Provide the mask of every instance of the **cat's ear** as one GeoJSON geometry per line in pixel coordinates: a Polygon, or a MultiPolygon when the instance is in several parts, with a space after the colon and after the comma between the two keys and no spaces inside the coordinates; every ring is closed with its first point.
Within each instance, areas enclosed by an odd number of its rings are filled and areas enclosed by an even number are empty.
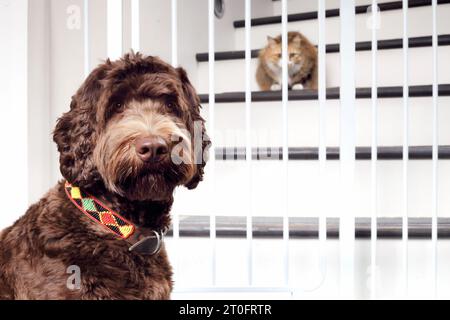
{"type": "Polygon", "coordinates": [[[267,36],[267,39],[269,46],[276,46],[277,44],[275,39],[270,36],[267,36]]]}
{"type": "Polygon", "coordinates": [[[300,34],[296,34],[292,40],[292,43],[297,46],[300,46],[302,41],[300,34]]]}

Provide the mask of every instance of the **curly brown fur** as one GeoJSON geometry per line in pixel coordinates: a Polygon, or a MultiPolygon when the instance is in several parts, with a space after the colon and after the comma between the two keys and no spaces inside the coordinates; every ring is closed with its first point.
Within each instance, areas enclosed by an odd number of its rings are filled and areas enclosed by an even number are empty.
{"type": "MultiPolygon", "coordinates": [[[[205,160],[204,155],[210,143],[205,133],[204,122],[200,115],[199,99],[182,68],[175,69],[157,58],[131,53],[116,62],[107,61],[92,72],[72,99],[70,110],[59,119],[54,132],[54,138],[60,154],[60,170],[65,179],[95,196],[107,206],[138,226],[159,230],[169,227],[174,188],[180,184],[193,189],[202,179],[205,160]],[[167,142],[171,149],[178,147],[186,161],[176,164],[177,154],[156,163],[147,163],[139,160],[133,147],[136,139],[147,134],[158,135],[167,142]],[[195,130],[199,130],[202,135],[199,148],[195,135],[195,130]]],[[[68,199],[61,181],[38,202],[30,207],[24,216],[0,234],[0,299],[169,299],[172,288],[172,272],[164,247],[157,255],[148,256],[128,251],[129,244],[113,235],[81,213],[68,199]],[[81,288],[70,289],[67,284],[69,276],[67,267],[77,265],[81,272],[81,288]]]]}

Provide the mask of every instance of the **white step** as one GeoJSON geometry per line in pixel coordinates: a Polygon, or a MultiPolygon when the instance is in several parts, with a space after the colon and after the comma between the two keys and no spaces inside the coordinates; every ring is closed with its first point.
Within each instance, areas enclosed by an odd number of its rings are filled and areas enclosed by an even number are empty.
{"type": "MultiPolygon", "coordinates": [[[[323,249],[315,239],[289,240],[289,267],[290,285],[299,290],[292,292],[280,292],[272,290],[258,291],[241,289],[248,286],[248,241],[244,239],[220,238],[215,241],[216,255],[216,285],[225,289],[214,292],[204,292],[197,290],[183,291],[186,287],[190,288],[207,287],[211,286],[212,273],[211,264],[212,242],[207,238],[198,238],[184,237],[178,241],[167,238],[166,243],[170,260],[174,266],[175,289],[171,299],[194,299],[203,300],[218,299],[245,300],[256,299],[260,300],[269,299],[339,299],[341,291],[339,285],[340,263],[340,241],[328,239],[323,249]],[[325,252],[326,269],[324,274],[320,273],[320,252],[325,252]],[[235,291],[229,287],[238,287],[235,291]]],[[[433,243],[428,239],[408,241],[408,297],[404,293],[403,242],[398,240],[383,239],[377,242],[377,297],[385,299],[434,299],[433,276],[433,243]]],[[[252,263],[253,287],[284,287],[284,243],[282,239],[253,239],[252,244],[252,263]],[[266,258],[270,252],[270,259],[266,258]]],[[[355,299],[371,299],[371,294],[368,284],[369,278],[371,246],[370,241],[355,241],[355,299]]],[[[450,262],[450,241],[440,240],[437,249],[438,277],[437,290],[440,299],[448,299],[450,295],[450,274],[448,266],[450,262]]]]}
{"type": "MultiPolygon", "coordinates": [[[[292,147],[317,147],[319,142],[319,105],[317,100],[307,100],[305,101],[290,101],[288,105],[288,124],[289,136],[288,145],[292,147]]],[[[272,102],[253,102],[251,109],[251,120],[253,143],[253,147],[280,147],[282,143],[282,109],[281,102],[276,101],[272,102]]],[[[215,103],[215,144],[219,147],[245,147],[245,103],[215,103]]],[[[383,146],[397,146],[402,144],[403,134],[403,98],[387,98],[378,100],[378,145],[383,146]]],[[[422,97],[420,98],[409,98],[410,145],[432,145],[432,97],[422,97]]],[[[372,105],[370,99],[356,99],[356,145],[361,146],[369,146],[371,142],[371,119],[372,105]]],[[[339,100],[327,100],[326,117],[327,131],[326,140],[327,146],[339,146],[339,120],[340,104],[339,100]]],[[[448,123],[450,119],[450,97],[438,97],[439,115],[439,145],[450,145],[450,127],[448,123]]],[[[208,121],[208,105],[204,103],[202,113],[204,117],[208,121]]]]}
{"type": "MultiPolygon", "coordinates": [[[[174,212],[181,215],[207,215],[212,214],[228,216],[246,216],[248,212],[248,202],[251,198],[253,216],[283,216],[282,205],[285,198],[284,194],[283,161],[252,161],[252,194],[247,193],[249,177],[245,161],[215,161],[214,176],[209,165],[206,170],[205,179],[196,190],[189,190],[179,187],[175,195],[174,212]]],[[[319,161],[288,161],[288,214],[294,217],[316,217],[321,213],[335,217],[346,214],[339,211],[341,185],[339,177],[340,167],[339,161],[329,160],[326,164],[325,185],[318,185],[319,169],[319,161]]],[[[402,161],[398,160],[387,161],[378,161],[377,167],[378,187],[378,217],[399,217],[402,213],[403,182],[402,175],[402,161]]],[[[432,217],[432,160],[410,160],[408,164],[409,217],[432,217]]],[[[354,200],[357,216],[369,217],[371,212],[371,162],[362,160],[355,163],[355,179],[354,200]]],[[[441,178],[439,182],[439,217],[450,217],[450,180],[441,178]]],[[[439,160],[439,177],[450,176],[450,160],[439,160]]]]}
{"type": "MultiPolygon", "coordinates": [[[[309,12],[318,10],[318,1],[316,0],[301,1],[295,0],[287,0],[287,10],[288,14],[294,14],[302,12],[309,12]]],[[[334,9],[339,8],[340,4],[340,0],[325,0],[326,9],[334,9]]],[[[274,15],[281,15],[281,1],[277,0],[273,2],[273,11],[274,15]]],[[[372,0],[355,0],[355,6],[370,5],[372,4],[372,0]]],[[[378,7],[381,4],[394,2],[391,0],[378,0],[377,3],[378,7]]]]}
{"type": "MultiPolygon", "coordinates": [[[[316,0],[303,1],[293,0],[287,0],[287,10],[288,14],[293,14],[303,12],[309,12],[318,10],[318,1],[316,0]]],[[[339,8],[340,0],[326,0],[325,3],[326,9],[332,9],[339,8]]],[[[281,15],[281,1],[273,1],[273,11],[274,15],[281,15]]],[[[371,4],[372,0],[356,0],[355,5],[371,4]]],[[[378,1],[381,3],[382,1],[378,1]]]]}
{"type": "MultiPolygon", "coordinates": [[[[431,6],[411,8],[408,11],[409,26],[408,27],[408,37],[428,36],[432,34],[432,10],[431,6]]],[[[402,26],[403,16],[402,10],[393,10],[380,12],[380,29],[376,31],[378,39],[388,39],[401,38],[403,34],[402,26]]],[[[251,35],[251,45],[252,49],[259,49],[265,46],[267,42],[267,35],[274,36],[281,34],[281,24],[269,24],[271,25],[252,26],[251,35]]],[[[288,31],[300,31],[314,43],[318,43],[318,19],[290,22],[288,23],[288,31]]],[[[370,24],[370,14],[357,14],[356,18],[355,33],[356,41],[370,41],[372,32],[368,27],[370,24]]],[[[444,34],[450,32],[450,4],[442,4],[438,6],[437,15],[437,30],[438,34],[444,34]]],[[[326,19],[326,33],[327,43],[340,43],[340,17],[330,17],[326,19]]],[[[235,28],[235,50],[243,50],[245,47],[245,28],[235,28]]]]}
{"type": "MultiPolygon", "coordinates": [[[[234,59],[232,60],[221,60],[215,61],[215,88],[216,92],[245,91],[245,59],[234,59]]],[[[385,86],[398,86],[403,84],[403,54],[402,49],[392,49],[390,50],[379,50],[377,62],[378,64],[378,84],[385,86]]],[[[409,85],[422,85],[431,84],[433,79],[432,58],[432,47],[409,48],[409,85]]],[[[355,73],[357,87],[370,87],[372,82],[371,55],[372,51],[357,51],[355,73]]],[[[340,65],[340,53],[330,53],[326,55],[327,75],[327,87],[339,87],[341,74],[340,65]]],[[[439,83],[450,83],[450,46],[440,46],[438,49],[438,61],[439,65],[438,76],[439,83]]],[[[200,62],[198,65],[198,74],[196,88],[199,93],[204,93],[208,92],[209,66],[208,62],[200,62]]],[[[255,77],[258,60],[254,58],[252,61],[251,71],[252,89],[254,91],[259,90],[255,77]]]]}

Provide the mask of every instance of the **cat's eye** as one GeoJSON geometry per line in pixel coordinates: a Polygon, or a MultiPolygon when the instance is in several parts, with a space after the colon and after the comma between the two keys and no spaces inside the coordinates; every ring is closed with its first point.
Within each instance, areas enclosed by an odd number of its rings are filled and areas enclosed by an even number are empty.
{"type": "Polygon", "coordinates": [[[123,103],[115,103],[114,106],[116,111],[120,111],[119,112],[123,110],[124,106],[123,103]]]}

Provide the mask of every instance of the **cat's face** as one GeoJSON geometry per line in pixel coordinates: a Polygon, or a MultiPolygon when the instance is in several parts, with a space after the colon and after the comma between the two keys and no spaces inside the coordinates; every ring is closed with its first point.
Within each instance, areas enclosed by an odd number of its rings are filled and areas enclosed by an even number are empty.
{"type": "MultiPolygon", "coordinates": [[[[290,75],[299,72],[303,64],[304,58],[302,53],[301,42],[301,37],[288,37],[288,67],[290,75]]],[[[268,37],[268,44],[265,51],[265,59],[267,64],[271,69],[279,71],[282,69],[282,48],[281,37],[274,38],[268,37]]]]}

